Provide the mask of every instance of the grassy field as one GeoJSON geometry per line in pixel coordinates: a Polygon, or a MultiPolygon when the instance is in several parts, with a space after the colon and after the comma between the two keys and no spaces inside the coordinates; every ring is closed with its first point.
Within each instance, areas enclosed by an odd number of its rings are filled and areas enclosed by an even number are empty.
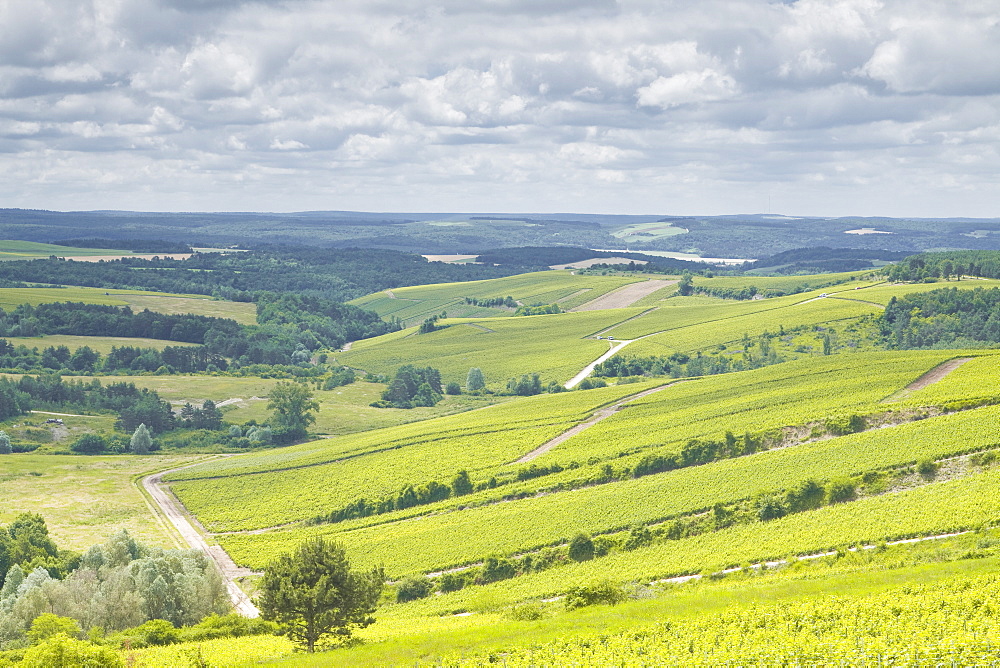
{"type": "MultiPolygon", "coordinates": [[[[441,403],[431,408],[397,409],[373,409],[369,404],[379,399],[385,385],[360,381],[352,384],[329,390],[315,391],[315,398],[321,405],[310,431],[317,436],[346,434],[399,425],[455,413],[510,400],[506,397],[461,395],[445,397],[441,403]]],[[[266,408],[268,394],[278,380],[253,377],[238,377],[203,375],[172,375],[148,376],[110,376],[105,382],[132,382],[138,387],[156,391],[160,397],[176,406],[188,402],[199,407],[207,398],[216,403],[235,401],[223,406],[224,420],[231,424],[242,424],[250,420],[265,423],[272,412],[266,408]]],[[[66,377],[66,379],[89,380],[90,377],[66,377]]],[[[42,340],[54,339],[58,337],[46,337],[42,340]]]]}
{"type": "Polygon", "coordinates": [[[130,306],[137,311],[145,309],[166,314],[191,314],[232,319],[244,324],[256,324],[256,306],[251,303],[234,302],[212,299],[202,295],[179,295],[146,291],[114,290],[75,286],[59,288],[4,288],[0,293],[0,308],[10,310],[22,303],[33,305],[60,302],[75,302],[119,306],[130,306]]]}
{"type": "Polygon", "coordinates": [[[551,381],[565,383],[589,363],[608,350],[608,344],[588,337],[640,313],[642,309],[617,309],[613,310],[511,318],[469,319],[449,319],[440,322],[445,328],[426,334],[417,334],[414,328],[354,343],[350,351],[336,355],[339,363],[377,373],[392,374],[400,365],[432,366],[440,370],[444,382],[454,381],[464,385],[469,367],[479,367],[483,372],[488,386],[502,389],[510,378],[530,373],[539,373],[544,383],[551,381]]]}
{"type": "Polygon", "coordinates": [[[121,256],[124,252],[120,250],[106,249],[78,248],[35,242],[16,240],[0,240],[0,260],[25,260],[47,258],[54,255],[59,257],[66,256],[121,256]]]}
{"type": "Polygon", "coordinates": [[[82,551],[94,544],[104,540],[123,527],[146,544],[175,547],[174,540],[153,514],[133,480],[141,474],[198,460],[204,456],[89,456],[14,454],[0,457],[0,524],[6,524],[26,510],[42,514],[54,539],[60,547],[82,551]]]}
{"type": "Polygon", "coordinates": [[[72,351],[82,347],[87,346],[103,355],[110,353],[112,348],[125,346],[161,349],[170,346],[194,346],[198,344],[157,339],[122,337],[110,337],[62,335],[48,335],[36,337],[6,337],[12,345],[24,345],[30,348],[38,348],[39,350],[49,347],[66,346],[72,351]]]}
{"type": "Polygon", "coordinates": [[[512,309],[478,307],[465,303],[465,297],[484,299],[510,296],[524,304],[547,304],[558,303],[563,310],[568,310],[625,285],[647,279],[640,277],[579,276],[567,270],[525,274],[499,279],[398,288],[356,299],[350,303],[375,311],[384,317],[394,316],[401,319],[407,326],[415,324],[430,316],[444,312],[455,318],[508,316],[514,314],[512,309]]]}

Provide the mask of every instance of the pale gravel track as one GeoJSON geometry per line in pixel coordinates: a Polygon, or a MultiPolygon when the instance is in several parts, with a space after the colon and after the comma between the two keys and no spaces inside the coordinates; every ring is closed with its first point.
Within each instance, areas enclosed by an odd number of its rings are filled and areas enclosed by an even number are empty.
{"type": "Polygon", "coordinates": [[[631,395],[609,406],[601,408],[594,412],[590,419],[573,427],[516,460],[511,464],[520,464],[527,463],[548,452],[563,442],[616,413],[626,404],[667,388],[683,381],[675,381],[631,395]]]}
{"type": "Polygon", "coordinates": [[[941,380],[961,366],[973,358],[954,358],[943,363],[933,368],[902,389],[897,391],[885,399],[880,403],[888,403],[902,400],[912,393],[923,389],[941,380]]]}
{"type": "Polygon", "coordinates": [[[196,465],[196,463],[142,477],[142,485],[160,511],[176,529],[184,541],[193,548],[203,551],[216,565],[225,583],[231,601],[235,609],[242,615],[249,618],[257,618],[261,613],[248,596],[239,586],[235,579],[251,575],[252,571],[238,566],[220,546],[209,544],[189,520],[180,503],[170,492],[161,487],[164,475],[196,465]]]}

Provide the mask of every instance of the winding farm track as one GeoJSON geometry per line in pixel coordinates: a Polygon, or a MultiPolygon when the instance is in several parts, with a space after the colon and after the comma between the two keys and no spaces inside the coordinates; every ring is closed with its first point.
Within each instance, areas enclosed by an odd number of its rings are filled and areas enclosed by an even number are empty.
{"type": "Polygon", "coordinates": [[[164,475],[196,465],[192,464],[146,476],[142,480],[142,485],[160,511],[176,529],[184,541],[188,543],[192,548],[202,550],[215,563],[224,581],[232,603],[236,610],[242,615],[249,618],[256,618],[260,616],[260,611],[236,582],[237,578],[249,576],[252,572],[248,569],[239,567],[220,546],[210,545],[189,520],[180,503],[171,493],[162,487],[164,475]]]}
{"type": "Polygon", "coordinates": [[[511,464],[520,464],[527,463],[548,452],[563,442],[616,413],[626,404],[672,386],[683,381],[675,381],[631,395],[611,405],[598,409],[590,419],[573,427],[516,460],[511,464]]]}

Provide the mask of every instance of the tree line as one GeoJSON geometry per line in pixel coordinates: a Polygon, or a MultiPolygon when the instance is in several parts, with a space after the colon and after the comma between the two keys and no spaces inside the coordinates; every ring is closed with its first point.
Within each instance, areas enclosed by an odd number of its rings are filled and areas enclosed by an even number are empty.
{"type": "Polygon", "coordinates": [[[945,348],[978,347],[1000,343],[1000,288],[963,290],[952,287],[892,298],[876,320],[880,334],[890,346],[903,349],[920,348],[945,348]]]}
{"type": "Polygon", "coordinates": [[[1000,251],[970,250],[918,254],[910,256],[897,263],[884,268],[884,272],[888,280],[917,282],[930,280],[968,277],[1000,278],[1000,251]]]}
{"type": "Polygon", "coordinates": [[[251,251],[235,253],[198,253],[185,260],[127,258],[111,261],[87,262],[41,259],[0,265],[0,279],[102,288],[151,290],[183,294],[204,294],[235,301],[256,302],[260,292],[272,292],[314,296],[340,302],[394,287],[498,278],[520,273],[524,268],[430,262],[414,253],[369,248],[331,249],[285,245],[265,245],[251,251]]]}
{"type": "Polygon", "coordinates": [[[338,348],[348,341],[380,335],[398,329],[398,323],[384,323],[376,314],[354,307],[316,298],[268,293],[258,305],[262,324],[245,326],[229,319],[189,314],[164,314],[145,310],[135,313],[130,307],[64,302],[36,305],[22,304],[9,311],[0,310],[0,336],[78,335],[150,338],[204,345],[204,351],[171,350],[166,354],[171,360],[155,360],[156,354],[146,350],[138,354],[146,356],[137,365],[132,358],[127,363],[128,368],[154,370],[165,363],[179,370],[206,370],[210,364],[224,371],[223,358],[233,359],[240,367],[254,364],[291,365],[309,361],[313,350],[323,347],[338,348]]]}

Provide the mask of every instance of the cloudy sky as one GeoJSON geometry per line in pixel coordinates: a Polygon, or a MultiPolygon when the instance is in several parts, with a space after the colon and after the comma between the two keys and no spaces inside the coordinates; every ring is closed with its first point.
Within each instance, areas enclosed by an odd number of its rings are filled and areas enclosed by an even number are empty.
{"type": "Polygon", "coordinates": [[[1000,0],[799,0],[795,2],[756,0],[325,0],[0,0],[0,208],[292,211],[314,209],[705,214],[767,212],[805,215],[1000,216],[1000,0]]]}

